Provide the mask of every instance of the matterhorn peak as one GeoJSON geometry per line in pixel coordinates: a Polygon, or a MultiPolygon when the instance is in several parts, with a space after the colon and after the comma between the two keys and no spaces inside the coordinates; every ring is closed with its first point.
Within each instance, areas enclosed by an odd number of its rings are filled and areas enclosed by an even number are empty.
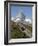
{"type": "Polygon", "coordinates": [[[22,11],[21,11],[17,13],[16,17],[11,17],[11,20],[15,22],[23,22],[32,23],[31,19],[30,18],[25,16],[22,11]]]}
{"type": "Polygon", "coordinates": [[[22,21],[25,19],[25,14],[24,16],[23,12],[19,12],[16,16],[16,21],[18,19],[22,21]]]}

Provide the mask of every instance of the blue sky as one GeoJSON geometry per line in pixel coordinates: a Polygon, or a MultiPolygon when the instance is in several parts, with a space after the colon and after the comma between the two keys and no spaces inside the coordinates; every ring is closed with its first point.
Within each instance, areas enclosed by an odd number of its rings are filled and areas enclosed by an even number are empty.
{"type": "Polygon", "coordinates": [[[17,14],[17,12],[18,14],[21,10],[25,16],[28,16],[28,18],[32,19],[32,7],[27,6],[29,7],[24,6],[26,7],[21,6],[23,7],[19,6],[13,6],[12,4],[11,9],[11,18],[13,16],[14,18],[17,14]]]}

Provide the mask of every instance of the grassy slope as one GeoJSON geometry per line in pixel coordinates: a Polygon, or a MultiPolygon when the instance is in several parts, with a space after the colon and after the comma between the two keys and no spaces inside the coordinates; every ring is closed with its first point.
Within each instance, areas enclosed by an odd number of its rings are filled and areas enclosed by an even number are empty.
{"type": "MultiPolygon", "coordinates": [[[[17,24],[15,22],[11,22],[11,38],[28,38],[28,36],[23,32],[19,30],[19,25],[15,25],[17,24]]],[[[32,28],[27,25],[26,27],[30,30],[32,30],[32,28]]]]}

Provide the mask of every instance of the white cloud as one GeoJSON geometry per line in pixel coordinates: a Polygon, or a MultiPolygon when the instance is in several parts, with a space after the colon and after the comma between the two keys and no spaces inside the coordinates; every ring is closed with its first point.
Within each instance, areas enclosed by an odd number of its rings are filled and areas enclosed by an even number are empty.
{"type": "Polygon", "coordinates": [[[31,19],[25,19],[24,21],[31,23],[32,23],[31,19]]]}
{"type": "MultiPolygon", "coordinates": [[[[22,20],[19,18],[15,19],[14,17],[11,17],[11,20],[17,22],[22,20]]],[[[31,23],[32,23],[31,19],[27,18],[23,21],[25,21],[31,23]]]]}
{"type": "Polygon", "coordinates": [[[11,17],[11,20],[14,21],[14,17],[11,17]]]}

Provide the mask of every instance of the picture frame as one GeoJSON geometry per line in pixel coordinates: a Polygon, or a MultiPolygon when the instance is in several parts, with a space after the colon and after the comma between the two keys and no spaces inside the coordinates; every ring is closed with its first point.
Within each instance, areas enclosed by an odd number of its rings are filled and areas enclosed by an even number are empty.
{"type": "Polygon", "coordinates": [[[4,4],[4,43],[5,45],[12,44],[26,44],[37,43],[37,2],[24,1],[5,1],[4,4]],[[20,39],[18,40],[14,39],[11,41],[16,40],[13,42],[9,42],[10,38],[10,33],[9,35],[10,31],[9,32],[10,27],[9,24],[10,26],[10,21],[11,15],[10,17],[11,13],[10,15],[11,11],[10,13],[10,7],[11,3],[14,7],[14,5],[17,6],[32,6],[33,8],[32,7],[33,12],[32,10],[32,15],[33,19],[31,20],[33,20],[32,24],[33,22],[32,26],[33,26],[32,28],[33,32],[32,30],[33,38],[29,39],[31,38],[27,39],[20,39]],[[34,24],[35,24],[36,25],[34,25],[34,24]],[[16,41],[18,42],[15,42],[16,41]]]}

